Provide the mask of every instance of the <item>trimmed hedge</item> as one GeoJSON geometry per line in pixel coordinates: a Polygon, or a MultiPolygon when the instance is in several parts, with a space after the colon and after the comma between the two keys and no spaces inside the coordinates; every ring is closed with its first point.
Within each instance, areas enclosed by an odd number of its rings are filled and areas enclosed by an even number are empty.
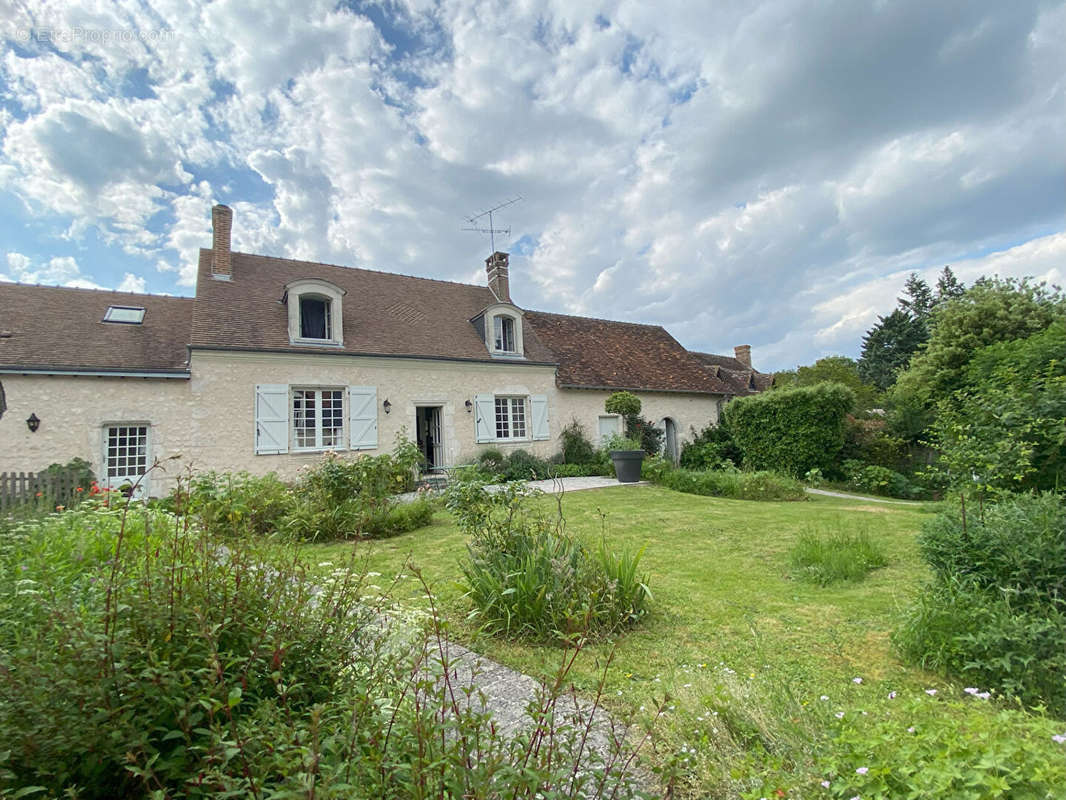
{"type": "Polygon", "coordinates": [[[832,383],[822,383],[815,386],[773,391],[737,399],[727,405],[724,411],[724,423],[743,454],[745,467],[754,470],[777,470],[799,478],[814,467],[826,472],[833,472],[845,440],[846,415],[854,405],[854,394],[844,385],[832,383]]]}

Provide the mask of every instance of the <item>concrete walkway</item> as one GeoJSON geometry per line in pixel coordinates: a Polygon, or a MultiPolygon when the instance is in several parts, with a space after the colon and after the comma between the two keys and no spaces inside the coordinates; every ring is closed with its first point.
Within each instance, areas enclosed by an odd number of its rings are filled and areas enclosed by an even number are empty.
{"type": "Polygon", "coordinates": [[[879,497],[865,496],[812,488],[806,488],[806,492],[810,494],[835,498],[847,499],[868,502],[903,505],[907,506],[916,507],[921,503],[917,501],[898,500],[879,497]]]}

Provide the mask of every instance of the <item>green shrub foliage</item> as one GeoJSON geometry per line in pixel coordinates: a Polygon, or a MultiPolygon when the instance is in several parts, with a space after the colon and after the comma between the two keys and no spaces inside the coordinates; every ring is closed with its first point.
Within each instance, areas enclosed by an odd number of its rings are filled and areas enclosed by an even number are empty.
{"type": "Polygon", "coordinates": [[[609,414],[616,414],[626,417],[639,415],[642,408],[641,400],[635,395],[627,391],[619,391],[611,394],[605,401],[605,411],[609,414]]]}
{"type": "Polygon", "coordinates": [[[854,405],[854,396],[848,388],[838,384],[824,383],[816,386],[781,390],[735,399],[724,408],[724,423],[743,455],[745,466],[755,470],[777,470],[798,478],[814,468],[831,471],[844,444],[846,415],[854,405]]]}
{"type": "MultiPolygon", "coordinates": [[[[545,687],[530,696],[530,725],[508,738],[478,703],[470,703],[441,639],[424,637],[422,623],[393,607],[386,626],[379,610],[362,605],[366,573],[349,565],[319,564],[330,572],[309,574],[301,551],[252,537],[221,536],[162,510],[133,503],[128,515],[93,502],[78,510],[18,524],[0,540],[0,731],[0,796],[69,798],[293,798],[403,800],[415,797],[523,798],[555,796],[555,787],[570,787],[576,797],[632,797],[633,790],[616,791],[633,756],[621,743],[601,757],[589,756],[584,719],[567,726],[558,688],[545,687]]],[[[565,666],[550,684],[565,686],[565,666]]]]}
{"type": "Polygon", "coordinates": [[[702,470],[676,469],[661,459],[647,459],[642,467],[642,478],[676,491],[692,494],[748,500],[804,500],[806,496],[803,484],[794,478],[769,471],[744,472],[734,469],[702,470]]]}
{"type": "Polygon", "coordinates": [[[596,547],[590,547],[567,532],[561,515],[554,518],[536,512],[529,504],[530,492],[518,481],[490,494],[479,481],[458,481],[449,486],[446,502],[462,530],[470,536],[467,558],[461,562],[467,596],[474,606],[474,614],[487,632],[546,641],[571,642],[587,637],[613,633],[638,621],[646,614],[650,594],[647,577],[638,571],[643,551],[613,550],[603,538],[596,547]]]}
{"type": "Polygon", "coordinates": [[[942,401],[933,431],[945,466],[963,483],[976,479],[988,490],[1066,490],[1066,438],[1063,421],[1066,417],[1066,323],[1056,321],[1045,330],[1028,338],[992,345],[979,351],[965,369],[962,388],[949,401],[942,401]]]}
{"type": "Polygon", "coordinates": [[[1066,505],[1054,495],[1033,496],[1021,495],[981,511],[971,508],[964,518],[961,512],[944,513],[924,525],[920,541],[923,555],[934,571],[934,580],[910,611],[894,640],[905,655],[924,666],[954,674],[973,685],[998,689],[1030,705],[1042,704],[1059,716],[1066,716],[1066,546],[1066,505]]]}
{"type": "Polygon", "coordinates": [[[254,476],[247,473],[201,473],[191,477],[187,489],[175,493],[168,504],[172,509],[188,510],[200,524],[219,535],[241,536],[281,534],[310,541],[362,538],[380,538],[395,535],[429,524],[433,510],[430,500],[422,498],[412,504],[399,504],[394,495],[413,489],[414,469],[421,456],[416,446],[400,432],[393,453],[347,459],[329,452],[318,464],[304,468],[301,479],[291,488],[273,474],[254,476]]]}
{"type": "Polygon", "coordinates": [[[737,467],[742,466],[742,454],[725,425],[709,425],[697,433],[693,428],[691,440],[682,445],[680,457],[680,466],[688,469],[699,470],[717,468],[729,465],[737,467]]]}
{"type": "Polygon", "coordinates": [[[588,464],[596,462],[595,448],[587,436],[584,428],[578,420],[574,419],[563,429],[560,436],[562,445],[562,461],[566,464],[588,464]]]}

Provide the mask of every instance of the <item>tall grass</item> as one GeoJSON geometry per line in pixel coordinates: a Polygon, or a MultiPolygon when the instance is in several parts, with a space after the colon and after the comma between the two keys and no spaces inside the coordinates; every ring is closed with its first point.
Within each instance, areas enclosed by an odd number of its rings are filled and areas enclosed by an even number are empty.
{"type": "Polygon", "coordinates": [[[882,550],[872,542],[866,531],[853,532],[839,531],[824,535],[809,529],[800,534],[789,553],[789,561],[796,577],[825,586],[836,583],[860,581],[871,571],[886,565],[887,559],[882,550]]]}

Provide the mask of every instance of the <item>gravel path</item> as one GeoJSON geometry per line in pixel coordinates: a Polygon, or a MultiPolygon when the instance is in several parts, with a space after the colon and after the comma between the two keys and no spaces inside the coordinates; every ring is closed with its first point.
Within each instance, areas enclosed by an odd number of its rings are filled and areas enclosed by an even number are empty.
{"type": "Polygon", "coordinates": [[[805,491],[810,494],[836,498],[848,499],[860,501],[890,504],[895,504],[916,507],[921,504],[915,501],[897,500],[869,496],[865,496],[831,491],[812,488],[807,488],[805,491]]]}

